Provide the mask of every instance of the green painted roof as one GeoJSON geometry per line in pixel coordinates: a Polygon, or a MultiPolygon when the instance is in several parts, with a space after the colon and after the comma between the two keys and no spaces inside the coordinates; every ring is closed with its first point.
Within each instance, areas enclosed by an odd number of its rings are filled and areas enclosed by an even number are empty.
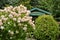
{"type": "Polygon", "coordinates": [[[37,16],[41,15],[46,14],[50,15],[51,13],[41,9],[37,8],[34,8],[29,11],[31,11],[30,16],[37,16]]]}
{"type": "Polygon", "coordinates": [[[32,12],[36,10],[39,12],[41,12],[47,14],[52,14],[49,12],[38,8],[34,8],[30,10],[32,12]]]}
{"type": "Polygon", "coordinates": [[[29,15],[32,16],[39,16],[44,14],[45,13],[37,12],[33,12],[29,15]]]}

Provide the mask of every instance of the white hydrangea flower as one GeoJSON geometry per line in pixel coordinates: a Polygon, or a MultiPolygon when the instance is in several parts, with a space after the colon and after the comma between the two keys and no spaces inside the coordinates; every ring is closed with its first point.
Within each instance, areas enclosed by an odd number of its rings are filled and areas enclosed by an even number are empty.
{"type": "Polygon", "coordinates": [[[10,30],[7,31],[12,35],[14,34],[14,32],[10,30]]]}
{"type": "Polygon", "coordinates": [[[35,27],[35,24],[32,24],[33,27],[35,27]]]}
{"type": "Polygon", "coordinates": [[[21,16],[21,13],[19,13],[18,12],[17,17],[21,16]]]}
{"type": "Polygon", "coordinates": [[[4,18],[6,16],[2,15],[1,14],[1,18],[4,18]]]}
{"type": "Polygon", "coordinates": [[[19,23],[22,21],[18,20],[16,21],[19,23]]]}
{"type": "Polygon", "coordinates": [[[16,30],[16,33],[18,33],[20,32],[16,30]]]}
{"type": "Polygon", "coordinates": [[[2,19],[0,19],[0,22],[2,22],[2,19]]]}
{"type": "Polygon", "coordinates": [[[17,13],[16,12],[12,12],[12,11],[9,13],[13,15],[17,13]]]}
{"type": "Polygon", "coordinates": [[[21,21],[21,17],[19,17],[17,21],[19,24],[21,21]]]}
{"type": "Polygon", "coordinates": [[[30,11],[28,9],[27,12],[28,13],[30,14],[30,11]]]}
{"type": "Polygon", "coordinates": [[[3,21],[5,21],[9,18],[2,18],[3,21]]]}
{"type": "Polygon", "coordinates": [[[23,5],[23,9],[26,10],[28,9],[23,5]]]}
{"type": "Polygon", "coordinates": [[[18,19],[14,18],[12,19],[15,21],[18,19]]]}
{"type": "Polygon", "coordinates": [[[27,27],[27,24],[23,25],[26,27],[27,27]]]}
{"type": "Polygon", "coordinates": [[[5,12],[8,12],[6,6],[4,9],[5,12]]]}
{"type": "Polygon", "coordinates": [[[2,26],[0,27],[3,31],[4,27],[4,26],[2,26]]]}
{"type": "Polygon", "coordinates": [[[21,3],[20,7],[24,7],[21,3]]]}
{"type": "Polygon", "coordinates": [[[17,8],[17,6],[12,9],[14,12],[15,12],[17,8]]]}
{"type": "Polygon", "coordinates": [[[28,19],[24,19],[24,21],[28,21],[28,19]]]}
{"type": "Polygon", "coordinates": [[[8,32],[11,32],[11,30],[8,30],[8,32]]]}
{"type": "Polygon", "coordinates": [[[21,20],[21,17],[19,17],[18,20],[21,20]]]}
{"type": "Polygon", "coordinates": [[[12,39],[12,37],[9,38],[12,39]]]}
{"type": "Polygon", "coordinates": [[[17,25],[21,26],[23,24],[20,23],[17,25]]]}
{"type": "Polygon", "coordinates": [[[27,13],[26,16],[29,16],[29,13],[27,13]]]}
{"type": "Polygon", "coordinates": [[[34,20],[33,23],[35,22],[34,20]]]}
{"type": "Polygon", "coordinates": [[[4,10],[0,9],[1,12],[4,12],[4,10]]]}
{"type": "Polygon", "coordinates": [[[13,18],[13,15],[11,14],[8,15],[10,16],[8,17],[13,18]]]}
{"type": "Polygon", "coordinates": [[[7,23],[10,24],[10,22],[7,23]]]}
{"type": "Polygon", "coordinates": [[[14,13],[14,16],[18,17],[19,16],[18,13],[14,13]]]}
{"type": "Polygon", "coordinates": [[[10,6],[10,9],[13,9],[13,6],[10,6]]]}
{"type": "Polygon", "coordinates": [[[15,33],[12,31],[9,33],[13,35],[15,33]]]}
{"type": "Polygon", "coordinates": [[[30,33],[25,33],[28,35],[30,33]]]}
{"type": "Polygon", "coordinates": [[[21,19],[21,22],[24,22],[25,19],[21,19]]]}
{"type": "Polygon", "coordinates": [[[16,25],[17,24],[14,24],[14,28],[16,25]]]}
{"type": "Polygon", "coordinates": [[[0,26],[3,25],[2,21],[1,23],[0,21],[0,26]]]}
{"type": "Polygon", "coordinates": [[[27,28],[28,27],[23,27],[23,31],[24,29],[26,32],[27,28]]]}

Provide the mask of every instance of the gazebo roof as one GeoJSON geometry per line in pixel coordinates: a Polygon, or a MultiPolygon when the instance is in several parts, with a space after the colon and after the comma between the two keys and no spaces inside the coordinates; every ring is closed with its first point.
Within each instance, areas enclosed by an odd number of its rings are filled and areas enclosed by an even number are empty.
{"type": "Polygon", "coordinates": [[[32,16],[32,15],[35,16],[39,16],[44,14],[45,13],[37,12],[33,12],[29,15],[32,16]]]}
{"type": "Polygon", "coordinates": [[[50,15],[51,13],[41,9],[38,8],[34,8],[30,10],[31,12],[30,16],[38,16],[43,14],[47,14],[50,15]]]}

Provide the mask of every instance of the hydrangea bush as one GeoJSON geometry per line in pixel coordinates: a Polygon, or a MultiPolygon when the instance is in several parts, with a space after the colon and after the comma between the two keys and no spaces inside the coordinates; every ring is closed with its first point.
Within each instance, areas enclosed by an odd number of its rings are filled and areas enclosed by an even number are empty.
{"type": "Polygon", "coordinates": [[[0,40],[25,40],[26,36],[30,36],[27,34],[30,34],[33,30],[34,25],[35,26],[32,20],[32,17],[29,16],[30,12],[31,11],[27,10],[27,8],[22,5],[14,7],[13,6],[7,7],[6,7],[2,10],[1,8],[0,11],[0,40]]]}
{"type": "Polygon", "coordinates": [[[59,33],[59,26],[56,21],[55,21],[51,15],[41,15],[43,16],[39,16],[36,20],[35,23],[36,27],[35,28],[34,35],[37,40],[57,40],[57,37],[59,33]]]}

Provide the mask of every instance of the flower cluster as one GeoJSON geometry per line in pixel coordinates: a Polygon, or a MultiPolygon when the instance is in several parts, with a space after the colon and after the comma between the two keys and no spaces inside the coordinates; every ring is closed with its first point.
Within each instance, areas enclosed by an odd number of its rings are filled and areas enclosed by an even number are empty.
{"type": "Polygon", "coordinates": [[[8,14],[7,18],[6,15],[2,15],[0,16],[2,18],[0,19],[0,25],[4,24],[2,23],[2,20],[6,21],[8,18],[12,18],[13,20],[16,21],[20,23],[20,22],[25,22],[25,21],[28,21],[32,26],[36,26],[33,24],[32,17],[29,16],[30,12],[29,10],[27,10],[27,8],[22,5],[19,6],[16,6],[16,7],[10,6],[10,7],[5,7],[4,10],[0,10],[0,12],[7,12],[8,14]],[[21,16],[23,16],[23,18],[21,16]],[[20,15],[23,14],[23,15],[20,15]],[[25,14],[25,15],[24,15],[25,14]],[[24,15],[24,16],[23,15],[24,15]],[[5,17],[6,17],[6,18],[5,17]]]}
{"type": "MultiPolygon", "coordinates": [[[[9,35],[12,36],[16,34],[17,34],[21,33],[21,30],[22,31],[22,32],[23,33],[19,35],[23,35],[24,34],[25,36],[24,32],[25,31],[26,32],[28,28],[26,27],[29,27],[29,29],[32,25],[32,28],[35,26],[33,20],[32,22],[32,17],[29,16],[30,12],[31,11],[27,10],[27,8],[22,5],[14,7],[13,6],[7,7],[6,7],[2,10],[1,8],[0,11],[0,28],[1,30],[5,30],[6,31],[7,30],[9,35]],[[21,29],[25,30],[23,31],[21,29]],[[30,27],[30,25],[31,25],[31,26],[30,27]]],[[[10,37],[10,39],[13,39],[15,37],[10,37]]],[[[2,40],[4,40],[3,38],[2,40]]]]}

